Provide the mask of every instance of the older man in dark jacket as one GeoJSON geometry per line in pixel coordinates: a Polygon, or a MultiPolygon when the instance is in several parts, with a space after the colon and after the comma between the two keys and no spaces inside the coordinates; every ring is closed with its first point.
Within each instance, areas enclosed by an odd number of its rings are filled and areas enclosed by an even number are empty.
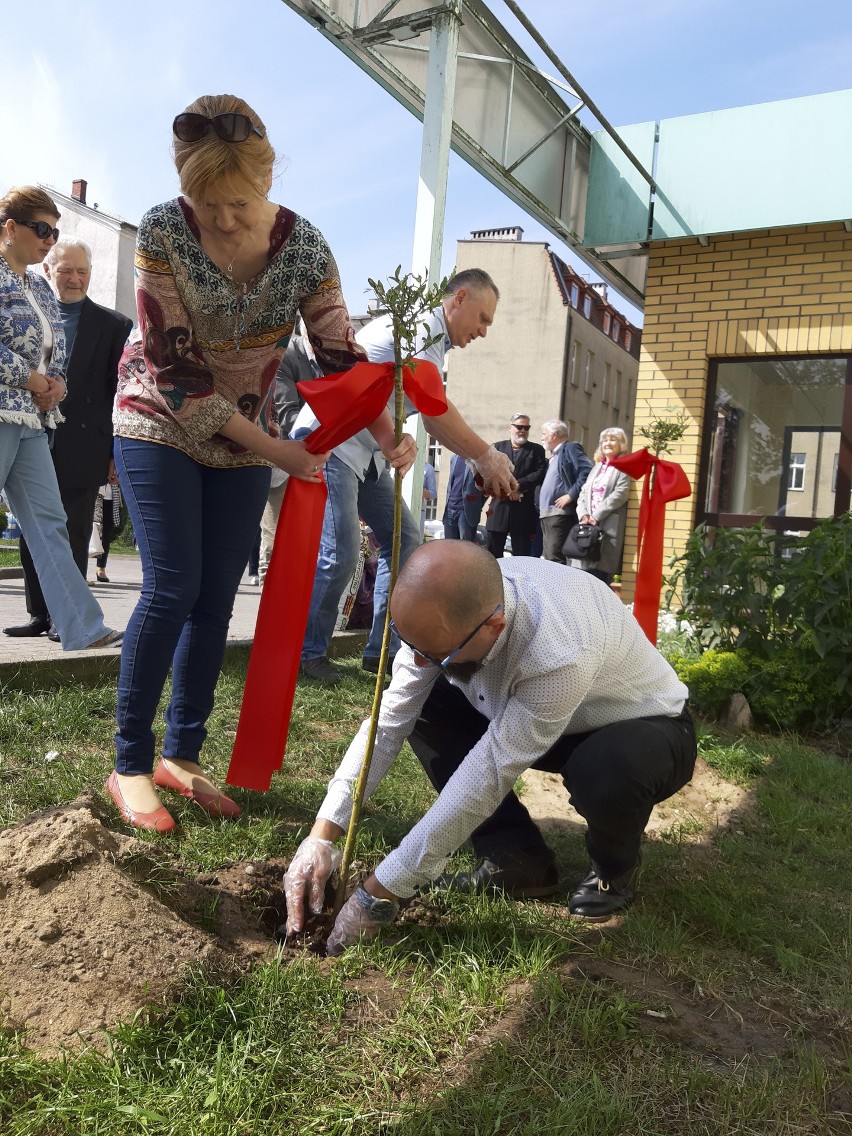
{"type": "Polygon", "coordinates": [[[592,468],[593,464],[579,443],[569,442],[568,426],[562,420],[549,420],[542,425],[542,441],[552,455],[540,493],[539,506],[544,558],[562,564],[567,563],[562,547],[570,529],[578,521],[576,505],[581,490],[592,468]]]}
{"type": "MultiPolygon", "coordinates": [[[[74,559],[84,577],[87,573],[89,547],[98,488],[107,482],[112,471],[112,409],[117,383],[117,365],[133,322],[125,315],[97,304],[87,297],[92,267],[91,249],[84,241],[75,238],[62,240],[52,249],[44,265],[45,275],[57,296],[66,338],[68,359],[66,375],[68,393],[60,407],[65,420],[54,432],[51,449],[74,559]]],[[[4,628],[4,634],[17,637],[38,636],[46,632],[58,642],[29,550],[21,538],[20,551],[24,574],[27,609],[31,617],[26,624],[4,628]]]]}

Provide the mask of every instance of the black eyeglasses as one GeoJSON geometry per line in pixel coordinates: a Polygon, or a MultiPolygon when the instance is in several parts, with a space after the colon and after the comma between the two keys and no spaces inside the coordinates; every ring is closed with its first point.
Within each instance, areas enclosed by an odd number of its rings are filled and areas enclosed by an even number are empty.
{"type": "Polygon", "coordinates": [[[530,424],[522,424],[510,423],[516,430],[525,432],[529,432],[530,428],[530,424]]]}
{"type": "Polygon", "coordinates": [[[481,620],[469,635],[449,654],[441,660],[430,655],[412,644],[402,636],[391,618],[390,622],[391,628],[401,641],[419,656],[431,664],[443,670],[448,667],[463,649],[492,617],[502,610],[502,603],[496,606],[493,611],[481,620]]]}
{"type": "Polygon", "coordinates": [[[243,113],[224,113],[209,117],[195,112],[185,112],[176,116],[173,123],[173,132],[178,139],[185,142],[194,142],[200,140],[211,127],[218,137],[227,142],[241,142],[247,140],[252,132],[262,139],[264,133],[243,113]]]}
{"type": "Polygon", "coordinates": [[[59,229],[51,226],[49,223],[42,221],[20,220],[22,219],[12,218],[16,223],[29,228],[36,232],[38,237],[43,240],[52,235],[54,241],[58,241],[60,233],[59,229]]]}

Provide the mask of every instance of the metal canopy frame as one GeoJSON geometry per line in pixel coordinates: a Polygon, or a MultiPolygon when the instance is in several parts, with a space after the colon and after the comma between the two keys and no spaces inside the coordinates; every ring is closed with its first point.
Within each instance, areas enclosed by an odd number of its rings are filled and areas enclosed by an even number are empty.
{"type": "Polygon", "coordinates": [[[531,59],[481,0],[439,0],[431,4],[416,0],[282,0],[420,119],[424,120],[430,47],[448,19],[459,23],[451,136],[452,148],[496,187],[572,249],[607,282],[641,308],[647,262],[641,241],[599,254],[583,245],[592,135],[577,116],[584,108],[593,114],[653,193],[654,181],[511,0],[505,1],[561,73],[561,79],[544,73],[531,59]]]}

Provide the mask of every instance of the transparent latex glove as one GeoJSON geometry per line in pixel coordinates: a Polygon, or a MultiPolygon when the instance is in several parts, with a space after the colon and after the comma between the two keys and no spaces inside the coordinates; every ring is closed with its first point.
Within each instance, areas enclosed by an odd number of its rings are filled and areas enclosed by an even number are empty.
{"type": "Polygon", "coordinates": [[[513,474],[513,466],[509,458],[503,453],[497,450],[492,446],[488,446],[486,450],[475,459],[471,459],[471,464],[482,481],[481,489],[484,494],[498,498],[506,498],[511,493],[517,490],[517,483],[513,474]]]}
{"type": "Polygon", "coordinates": [[[342,852],[329,840],[308,835],[302,842],[293,857],[284,878],[284,887],[287,909],[287,936],[303,931],[304,926],[306,892],[310,911],[318,916],[323,909],[326,884],[340,863],[342,852]]]}
{"type": "Polygon", "coordinates": [[[399,903],[394,900],[376,898],[368,894],[363,886],[359,886],[347,900],[337,917],[334,927],[326,945],[327,953],[332,956],[340,955],[345,948],[361,940],[368,941],[374,938],[380,929],[394,921],[399,911],[399,903]]]}

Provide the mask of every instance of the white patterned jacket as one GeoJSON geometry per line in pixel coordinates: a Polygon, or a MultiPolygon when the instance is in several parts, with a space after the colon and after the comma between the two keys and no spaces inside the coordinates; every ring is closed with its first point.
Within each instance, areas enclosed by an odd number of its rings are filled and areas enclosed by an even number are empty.
{"type": "Polygon", "coordinates": [[[65,420],[57,408],[44,414],[36,408],[31,390],[25,389],[31,370],[39,370],[41,363],[44,338],[41,321],[27,292],[32,292],[53,326],[54,341],[47,372],[50,377],[63,380],[66,361],[65,336],[56,299],[47,281],[28,269],[26,289],[17,273],[0,256],[0,422],[18,424],[37,429],[45,426],[54,427],[65,420]]]}

